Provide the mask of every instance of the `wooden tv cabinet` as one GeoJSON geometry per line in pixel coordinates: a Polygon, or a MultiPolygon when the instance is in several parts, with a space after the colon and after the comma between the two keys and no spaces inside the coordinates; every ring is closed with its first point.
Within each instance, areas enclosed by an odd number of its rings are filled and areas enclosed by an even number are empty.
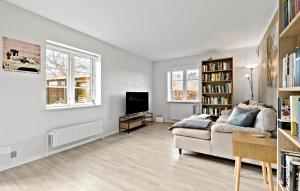
{"type": "Polygon", "coordinates": [[[119,119],[119,132],[123,131],[124,130],[130,133],[130,130],[135,128],[145,126],[150,123],[153,123],[153,113],[149,112],[144,112],[142,113],[134,114],[123,116],[122,115],[119,119]]]}

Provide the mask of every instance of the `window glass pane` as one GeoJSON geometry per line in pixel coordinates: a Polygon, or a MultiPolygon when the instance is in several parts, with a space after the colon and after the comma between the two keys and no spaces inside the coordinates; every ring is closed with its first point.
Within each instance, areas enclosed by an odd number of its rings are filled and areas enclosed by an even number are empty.
{"type": "Polygon", "coordinates": [[[67,70],[68,58],[68,54],[61,52],[47,49],[46,52],[46,63],[47,67],[65,71],[67,70]]]}
{"type": "Polygon", "coordinates": [[[172,84],[172,99],[175,100],[183,100],[183,81],[173,81],[172,84]]]}
{"type": "Polygon", "coordinates": [[[196,69],[192,70],[187,70],[186,73],[187,80],[192,80],[199,79],[199,71],[196,69]]]}
{"type": "Polygon", "coordinates": [[[183,71],[173,71],[172,74],[172,79],[173,81],[178,80],[183,80],[183,71]]]}
{"type": "Polygon", "coordinates": [[[57,88],[47,87],[47,105],[54,104],[65,104],[67,103],[66,96],[67,98],[66,94],[67,96],[66,88],[57,88]]]}
{"type": "Polygon", "coordinates": [[[76,73],[75,71],[75,87],[81,87],[90,88],[91,86],[91,78],[90,74],[76,73]]]}
{"type": "Polygon", "coordinates": [[[67,71],[68,61],[69,57],[68,54],[61,52],[47,49],[46,52],[46,75],[47,85],[46,83],[47,89],[47,97],[46,99],[47,105],[56,104],[67,104],[67,87],[66,89],[67,81],[67,71]]]}
{"type": "Polygon", "coordinates": [[[91,102],[91,76],[91,71],[92,61],[91,59],[83,58],[78,56],[74,56],[74,65],[73,63],[74,68],[75,88],[75,102],[78,103],[86,103],[91,102]]]}
{"type": "Polygon", "coordinates": [[[67,71],[63,70],[59,70],[54,68],[48,68],[47,66],[46,73],[47,77],[50,78],[60,78],[64,77],[65,79],[67,71]]]}
{"type": "Polygon", "coordinates": [[[187,100],[198,100],[199,86],[199,80],[191,80],[187,81],[187,100]]]}
{"type": "Polygon", "coordinates": [[[92,63],[91,59],[79,57],[80,56],[74,56],[74,71],[76,71],[84,73],[90,73],[91,71],[91,67],[92,63]]]}
{"type": "Polygon", "coordinates": [[[75,102],[78,103],[86,103],[91,102],[90,89],[88,88],[75,88],[75,102]]]}

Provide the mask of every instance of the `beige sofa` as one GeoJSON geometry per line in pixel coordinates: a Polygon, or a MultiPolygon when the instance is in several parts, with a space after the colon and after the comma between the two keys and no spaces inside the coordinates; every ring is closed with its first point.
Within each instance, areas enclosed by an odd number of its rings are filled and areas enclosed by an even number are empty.
{"type": "MultiPolygon", "coordinates": [[[[257,116],[255,123],[254,128],[235,126],[226,123],[226,121],[229,116],[228,112],[222,112],[222,114],[217,121],[213,123],[211,127],[207,130],[188,129],[178,128],[173,129],[172,131],[174,135],[174,141],[175,147],[179,149],[179,153],[181,154],[182,150],[186,150],[201,153],[215,156],[229,159],[233,159],[232,148],[232,132],[235,130],[241,131],[252,132],[263,134],[268,137],[274,138],[274,141],[276,141],[276,135],[273,133],[276,132],[276,112],[272,109],[261,107],[261,110],[257,116]]],[[[247,162],[257,164],[257,163],[250,160],[243,160],[243,162],[247,162]]]]}

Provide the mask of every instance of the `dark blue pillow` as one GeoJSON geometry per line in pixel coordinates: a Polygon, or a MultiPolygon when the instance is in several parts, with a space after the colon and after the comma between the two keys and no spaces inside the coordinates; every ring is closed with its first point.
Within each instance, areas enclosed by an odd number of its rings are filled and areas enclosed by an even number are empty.
{"type": "Polygon", "coordinates": [[[236,116],[232,119],[227,122],[229,124],[237,126],[248,127],[253,127],[257,116],[260,111],[261,110],[255,110],[253,111],[246,112],[244,113],[239,114],[241,115],[236,116]]]}

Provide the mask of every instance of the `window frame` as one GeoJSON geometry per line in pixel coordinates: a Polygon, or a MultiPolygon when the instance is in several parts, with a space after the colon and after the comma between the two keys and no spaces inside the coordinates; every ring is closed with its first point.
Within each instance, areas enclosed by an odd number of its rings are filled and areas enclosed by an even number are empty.
{"type": "MultiPolygon", "coordinates": [[[[101,74],[101,56],[97,54],[92,53],[65,45],[51,41],[47,41],[45,51],[50,50],[60,52],[68,55],[68,61],[66,71],[66,104],[48,104],[46,99],[46,110],[66,109],[75,108],[80,108],[97,106],[101,106],[101,100],[95,100],[97,99],[101,99],[101,95],[98,96],[97,95],[97,88],[100,88],[101,88],[101,80],[96,80],[97,78],[101,79],[101,77],[95,76],[101,74]],[[86,59],[90,59],[91,63],[90,70],[90,86],[89,84],[90,101],[83,103],[76,103],[75,94],[76,87],[75,74],[74,64],[75,56],[86,59]],[[100,72],[96,71],[96,64],[100,64],[99,68],[100,72]],[[98,87],[97,83],[100,83],[98,87]]],[[[47,79],[47,71],[45,73],[45,77],[46,91],[47,93],[47,88],[51,88],[51,86],[48,86],[47,79]]],[[[45,61],[45,71],[46,71],[48,67],[45,61]]],[[[45,54],[45,60],[47,60],[47,54],[45,54]]],[[[101,94],[101,90],[99,89],[99,93],[101,94]]],[[[47,99],[47,96],[44,97],[47,99]]]]}
{"type": "MultiPolygon", "coordinates": [[[[167,102],[172,103],[195,103],[200,101],[200,84],[201,86],[200,79],[200,67],[196,66],[189,66],[191,67],[176,68],[170,69],[168,72],[168,80],[167,78],[168,83],[167,100],[167,102]],[[188,100],[187,97],[187,82],[193,80],[188,80],[187,77],[187,71],[189,70],[198,70],[198,90],[198,95],[196,100],[188,100]],[[173,93],[172,86],[173,81],[172,77],[172,73],[178,71],[183,71],[183,81],[182,79],[183,85],[183,99],[181,100],[173,100],[173,96],[172,91],[173,93]]],[[[197,79],[193,79],[196,80],[197,80],[197,79]]]]}

